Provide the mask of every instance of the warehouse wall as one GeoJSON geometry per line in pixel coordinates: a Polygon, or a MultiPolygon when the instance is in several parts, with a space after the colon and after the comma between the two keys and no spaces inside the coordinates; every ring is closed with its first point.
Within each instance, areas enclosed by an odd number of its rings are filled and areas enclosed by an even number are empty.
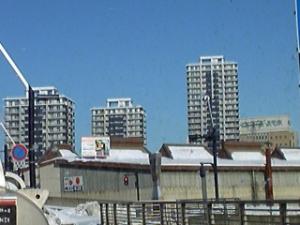
{"type": "Polygon", "coordinates": [[[55,168],[53,164],[48,164],[50,165],[44,166],[39,168],[40,185],[42,189],[48,189],[49,191],[49,196],[56,197],[61,197],[60,177],[60,168],[56,167],[55,168]]]}
{"type": "MultiPolygon", "coordinates": [[[[133,171],[103,170],[73,168],[53,168],[53,166],[45,166],[41,171],[41,187],[50,190],[50,198],[56,198],[58,197],[70,199],[106,200],[130,201],[137,200],[137,190],[135,186],[135,176],[133,171]],[[69,192],[64,190],[64,177],[69,177],[71,176],[82,176],[83,180],[83,191],[69,192]],[[129,177],[129,182],[127,186],[123,183],[124,174],[129,177]]],[[[152,182],[150,173],[142,172],[138,173],[140,189],[140,200],[147,200],[151,199],[152,191],[152,182]]]]}
{"type": "MultiPolygon", "coordinates": [[[[265,189],[264,172],[261,170],[238,171],[233,169],[232,171],[219,171],[218,175],[219,187],[219,198],[238,198],[246,200],[265,200],[265,189]]],[[[163,200],[186,199],[198,199],[202,198],[202,188],[201,179],[198,172],[163,172],[161,176],[161,190],[162,194],[161,196],[163,200]]],[[[273,171],[273,191],[274,199],[298,199],[300,196],[300,171],[292,171],[283,169],[282,171],[273,171]]],[[[215,194],[214,175],[212,171],[207,171],[206,177],[207,193],[208,198],[214,198],[215,194]]]]}

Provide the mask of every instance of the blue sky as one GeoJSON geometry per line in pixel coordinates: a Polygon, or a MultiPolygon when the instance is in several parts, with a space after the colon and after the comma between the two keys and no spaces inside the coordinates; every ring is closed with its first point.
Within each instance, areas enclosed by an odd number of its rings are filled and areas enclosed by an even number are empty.
{"type": "MultiPolygon", "coordinates": [[[[76,145],[80,147],[80,136],[90,136],[90,107],[105,105],[107,97],[131,97],[135,103],[143,106],[147,112],[147,126],[148,148],[154,152],[164,143],[185,143],[187,135],[187,110],[185,64],[197,61],[201,55],[224,55],[227,60],[238,62],[240,106],[240,117],[249,116],[286,114],[290,115],[294,129],[300,131],[299,108],[300,97],[298,85],[299,75],[296,53],[296,35],[294,14],[294,0],[195,0],[183,1],[177,0],[151,1],[129,0],[105,0],[73,1],[69,0],[31,1],[2,0],[0,4],[1,9],[0,22],[0,40],[14,59],[32,86],[54,86],[76,102],[76,145]]],[[[0,97],[24,95],[24,89],[3,57],[0,56],[0,97]]],[[[3,132],[0,131],[0,144],[3,143],[3,132]]]]}

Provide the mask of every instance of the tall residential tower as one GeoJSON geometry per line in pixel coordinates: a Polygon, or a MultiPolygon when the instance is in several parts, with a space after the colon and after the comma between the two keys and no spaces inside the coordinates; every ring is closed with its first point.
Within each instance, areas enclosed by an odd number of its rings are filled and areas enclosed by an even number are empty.
{"type": "Polygon", "coordinates": [[[186,65],[187,85],[188,115],[188,128],[189,142],[192,143],[203,144],[204,140],[203,136],[206,135],[211,125],[210,116],[207,103],[204,97],[209,95],[213,120],[218,132],[218,144],[222,140],[239,140],[239,108],[238,85],[238,67],[236,62],[226,61],[223,56],[205,56],[200,58],[199,63],[194,63],[186,65]]]}
{"type": "Polygon", "coordinates": [[[116,98],[112,99],[107,99],[107,103],[106,107],[94,108],[91,109],[92,117],[92,136],[106,136],[129,137],[138,137],[143,138],[145,144],[146,142],[146,114],[142,106],[136,105],[138,106],[133,105],[131,98],[116,98]]]}
{"type": "MultiPolygon", "coordinates": [[[[39,87],[33,89],[35,97],[35,119],[34,123],[35,127],[34,132],[34,139],[38,150],[43,151],[58,144],[66,144],[72,146],[74,149],[75,139],[75,121],[74,112],[75,104],[71,99],[63,95],[59,94],[58,90],[54,87],[39,87]]],[[[13,140],[17,143],[21,143],[28,147],[28,99],[25,95],[24,97],[9,97],[4,99],[5,125],[13,140]]],[[[12,144],[7,136],[5,143],[11,148],[12,144]]]]}

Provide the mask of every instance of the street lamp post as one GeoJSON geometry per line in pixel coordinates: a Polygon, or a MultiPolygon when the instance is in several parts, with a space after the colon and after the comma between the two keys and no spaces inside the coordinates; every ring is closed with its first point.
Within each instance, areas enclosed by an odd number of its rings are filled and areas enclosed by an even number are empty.
{"type": "Polygon", "coordinates": [[[207,192],[206,177],[206,172],[205,170],[204,163],[201,162],[200,165],[200,175],[201,179],[202,191],[202,199],[205,201],[207,201],[207,192]]]}
{"type": "Polygon", "coordinates": [[[12,59],[6,51],[2,44],[0,42],[0,50],[8,62],[15,72],[17,76],[20,80],[28,93],[28,137],[29,157],[29,162],[30,182],[30,187],[35,188],[36,186],[35,164],[35,156],[33,147],[34,143],[34,92],[32,88],[26,80],[25,78],[12,59]]]}
{"type": "Polygon", "coordinates": [[[210,96],[209,95],[205,95],[203,99],[207,104],[208,109],[209,113],[211,126],[207,134],[208,135],[202,135],[204,136],[198,134],[192,135],[189,136],[190,140],[192,139],[196,140],[199,138],[203,138],[207,141],[211,141],[212,142],[213,162],[214,181],[215,185],[215,198],[218,199],[219,199],[219,189],[218,182],[217,155],[217,129],[215,125],[214,125],[212,113],[210,100],[210,96]]]}
{"type": "Polygon", "coordinates": [[[213,166],[214,174],[215,190],[215,198],[218,199],[219,199],[218,177],[217,160],[217,150],[216,141],[217,137],[216,133],[216,129],[214,126],[212,129],[212,140],[213,156],[213,166]]]}
{"type": "Polygon", "coordinates": [[[204,101],[208,102],[207,103],[208,108],[210,116],[211,124],[211,128],[208,133],[206,139],[212,141],[213,160],[214,181],[215,183],[215,198],[218,199],[219,199],[219,193],[218,182],[218,178],[217,159],[217,130],[215,125],[214,125],[212,113],[210,99],[211,98],[207,95],[204,96],[204,101]]]}
{"type": "Polygon", "coordinates": [[[213,118],[211,110],[210,99],[209,95],[205,95],[204,97],[204,101],[206,101],[210,117],[211,128],[209,133],[207,139],[212,141],[213,156],[214,164],[214,171],[215,187],[215,191],[216,199],[219,199],[219,188],[218,175],[218,171],[217,148],[217,129],[215,125],[214,124],[213,118]]]}
{"type": "MultiPolygon", "coordinates": [[[[203,136],[201,135],[195,134],[197,135],[190,135],[190,139],[191,137],[194,141],[195,140],[199,138],[203,138],[208,141],[212,141],[213,155],[213,163],[207,163],[205,164],[210,164],[213,168],[214,175],[215,193],[215,198],[218,199],[219,199],[218,177],[217,162],[217,143],[216,145],[217,135],[216,129],[214,126],[208,133],[208,134],[203,136]]],[[[200,175],[201,173],[201,166],[200,168],[200,175]]],[[[203,164],[202,162],[201,164],[203,164]]],[[[203,167],[202,168],[203,170],[203,167]]]]}

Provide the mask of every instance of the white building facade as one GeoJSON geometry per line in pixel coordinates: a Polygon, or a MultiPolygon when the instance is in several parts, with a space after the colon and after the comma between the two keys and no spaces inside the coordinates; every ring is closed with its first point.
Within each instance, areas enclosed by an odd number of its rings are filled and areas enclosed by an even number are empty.
{"type": "Polygon", "coordinates": [[[236,62],[225,61],[224,56],[205,56],[200,58],[199,62],[186,65],[187,87],[188,113],[188,129],[189,143],[205,144],[203,136],[207,134],[208,130],[211,126],[210,116],[207,102],[204,98],[205,96],[209,96],[211,107],[213,121],[217,129],[218,135],[217,139],[219,144],[221,140],[228,140],[239,141],[239,104],[238,81],[238,66],[236,62]]]}
{"type": "MultiPolygon", "coordinates": [[[[35,99],[34,138],[34,142],[38,149],[43,151],[49,148],[49,147],[61,144],[71,145],[74,150],[75,140],[75,103],[69,98],[63,95],[59,94],[58,90],[54,87],[36,87],[38,88],[33,88],[35,99]]],[[[17,143],[21,143],[28,147],[28,100],[27,95],[23,97],[9,97],[4,99],[4,103],[5,125],[13,140],[17,143]]],[[[6,137],[5,143],[11,148],[12,144],[8,137],[6,137]]]]}
{"type": "Polygon", "coordinates": [[[91,109],[92,119],[92,136],[105,136],[128,137],[139,137],[144,139],[144,143],[146,143],[146,115],[145,111],[142,106],[138,105],[134,105],[131,98],[114,98],[110,99],[107,99],[107,103],[106,107],[94,108],[91,109]]]}

